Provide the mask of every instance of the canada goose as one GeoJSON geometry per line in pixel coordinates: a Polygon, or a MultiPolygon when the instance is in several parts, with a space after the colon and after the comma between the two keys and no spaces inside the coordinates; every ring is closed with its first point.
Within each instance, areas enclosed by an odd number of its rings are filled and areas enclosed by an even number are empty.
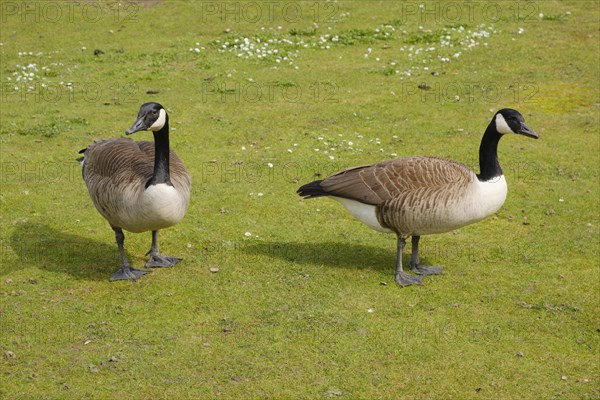
{"type": "Polygon", "coordinates": [[[395,279],[400,286],[422,283],[422,275],[441,274],[441,268],[420,265],[418,246],[420,236],[450,231],[481,220],[491,215],[501,207],[505,200],[507,192],[507,185],[497,157],[497,144],[504,134],[514,133],[537,139],[538,135],[526,125],[521,114],[514,109],[502,109],[496,113],[484,133],[479,150],[480,173],[476,174],[462,164],[442,158],[416,156],[384,161],[374,165],[357,167],[345,170],[323,180],[317,180],[300,187],[297,192],[304,198],[330,196],[341,203],[353,216],[371,228],[379,231],[397,234],[397,255],[395,279]],[[412,254],[409,266],[417,276],[404,273],[402,265],[402,255],[406,239],[412,235],[412,254]]]}
{"type": "Polygon", "coordinates": [[[152,245],[146,255],[151,255],[145,267],[165,267],[172,266],[182,259],[160,255],[158,247],[158,230],[174,225],[182,219],[188,207],[191,185],[191,178],[183,163],[169,148],[169,118],[164,108],[158,103],[151,102],[141,105],[136,122],[125,133],[129,135],[142,130],[152,130],[154,137],[154,143],[146,141],[135,142],[127,138],[104,139],[95,141],[87,148],[79,151],[85,155],[81,160],[83,168],[82,175],[95,206],[100,214],[107,220],[114,231],[121,258],[121,265],[119,270],[109,280],[134,280],[151,271],[132,268],[125,257],[123,229],[136,233],[147,231],[152,231],[152,245]]]}

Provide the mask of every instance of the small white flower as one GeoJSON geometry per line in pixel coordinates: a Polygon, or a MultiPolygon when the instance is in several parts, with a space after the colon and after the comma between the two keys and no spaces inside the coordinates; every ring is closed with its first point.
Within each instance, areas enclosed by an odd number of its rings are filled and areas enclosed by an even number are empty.
{"type": "Polygon", "coordinates": [[[268,164],[267,162],[267,166],[270,168],[273,168],[273,164],[269,162],[268,164]]]}
{"type": "Polygon", "coordinates": [[[251,237],[252,236],[251,232],[245,232],[245,234],[243,234],[247,237],[251,237]]]}

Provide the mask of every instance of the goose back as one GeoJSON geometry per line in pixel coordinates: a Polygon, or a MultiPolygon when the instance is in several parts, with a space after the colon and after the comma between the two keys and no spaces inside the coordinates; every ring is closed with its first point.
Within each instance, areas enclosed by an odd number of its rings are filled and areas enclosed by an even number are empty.
{"type": "Polygon", "coordinates": [[[102,216],[114,227],[119,227],[132,232],[138,232],[161,229],[173,225],[183,218],[189,202],[191,183],[191,178],[183,163],[174,152],[170,151],[169,160],[170,178],[173,188],[168,191],[167,200],[170,204],[158,204],[159,210],[153,209],[152,204],[145,204],[156,198],[148,199],[146,185],[153,175],[155,146],[153,142],[143,141],[136,142],[127,138],[97,140],[84,151],[83,177],[95,206],[102,216]]]}
{"type": "Polygon", "coordinates": [[[467,167],[459,163],[441,158],[416,156],[385,161],[369,166],[356,167],[341,172],[322,181],[321,186],[326,194],[355,200],[372,205],[379,205],[386,201],[417,191],[428,191],[445,192],[442,187],[449,186],[465,186],[476,177],[467,167]]]}

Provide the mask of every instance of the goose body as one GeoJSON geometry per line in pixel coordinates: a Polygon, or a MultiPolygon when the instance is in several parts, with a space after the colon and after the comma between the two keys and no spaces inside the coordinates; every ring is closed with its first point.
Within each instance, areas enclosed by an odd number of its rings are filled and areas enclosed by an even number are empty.
{"type": "Polygon", "coordinates": [[[82,162],[84,180],[96,209],[109,223],[116,235],[117,243],[121,252],[122,264],[120,270],[112,276],[110,280],[135,279],[149,271],[131,268],[124,256],[123,246],[124,236],[122,230],[137,233],[147,231],[152,231],[152,246],[148,253],[151,257],[146,265],[150,267],[171,266],[178,262],[178,258],[162,256],[158,250],[158,231],[174,225],[182,220],[188,207],[191,187],[191,178],[183,163],[169,147],[168,117],[163,107],[157,103],[146,103],[141,107],[136,123],[125,133],[130,134],[142,130],[153,130],[155,143],[146,141],[135,142],[128,138],[119,138],[98,140],[82,151],[84,155],[82,162]]]}
{"type": "Polygon", "coordinates": [[[481,220],[494,213],[502,206],[507,194],[507,185],[503,175],[488,181],[479,181],[476,175],[465,166],[446,159],[431,157],[409,157],[383,162],[370,166],[355,168],[335,175],[318,183],[325,192],[339,194],[331,196],[340,202],[353,216],[373,229],[386,233],[396,232],[404,236],[433,234],[447,232],[481,220]],[[351,198],[352,194],[347,192],[347,197],[340,197],[351,185],[362,185],[360,191],[366,195],[358,198],[351,198]]]}
{"type": "Polygon", "coordinates": [[[480,174],[476,174],[464,165],[451,160],[434,157],[415,156],[385,161],[372,165],[352,168],[336,174],[323,180],[318,180],[302,186],[297,193],[306,198],[329,196],[338,201],[357,219],[377,231],[396,234],[398,238],[398,249],[396,281],[402,286],[421,282],[421,276],[411,276],[403,272],[401,258],[406,239],[412,236],[413,250],[411,265],[414,272],[421,275],[441,273],[441,268],[420,266],[418,258],[418,243],[420,236],[451,231],[482,220],[496,212],[504,203],[507,193],[507,183],[497,160],[497,144],[503,134],[516,133],[534,138],[538,135],[530,130],[519,113],[511,109],[504,109],[496,113],[485,132],[480,145],[480,174]]]}
{"type": "Polygon", "coordinates": [[[145,186],[153,174],[155,143],[145,141],[135,142],[127,138],[118,138],[97,141],[88,147],[84,155],[84,165],[83,176],[97,210],[112,225],[134,233],[160,230],[174,225],[183,219],[189,203],[191,180],[184,165],[174,152],[170,150],[170,177],[171,185],[163,183],[145,186]]]}

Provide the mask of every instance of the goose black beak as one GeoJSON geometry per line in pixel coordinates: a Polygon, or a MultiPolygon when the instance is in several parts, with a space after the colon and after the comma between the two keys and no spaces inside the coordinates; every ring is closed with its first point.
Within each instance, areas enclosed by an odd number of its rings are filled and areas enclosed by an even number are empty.
{"type": "Polygon", "coordinates": [[[531,138],[538,139],[539,137],[539,135],[532,130],[524,123],[522,123],[520,128],[517,133],[531,138]]]}
{"type": "Polygon", "coordinates": [[[139,118],[138,118],[134,124],[133,123],[132,127],[125,131],[125,135],[129,135],[139,131],[145,130],[148,128],[145,124],[144,122],[144,118],[143,116],[139,118]]]}

